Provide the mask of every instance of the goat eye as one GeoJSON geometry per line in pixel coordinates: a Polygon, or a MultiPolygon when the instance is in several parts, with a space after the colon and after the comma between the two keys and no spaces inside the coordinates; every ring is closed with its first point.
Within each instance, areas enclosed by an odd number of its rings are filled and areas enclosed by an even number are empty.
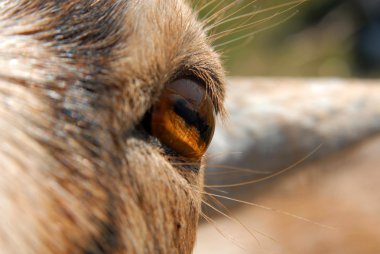
{"type": "Polygon", "coordinates": [[[213,136],[215,126],[214,111],[212,102],[204,87],[194,81],[187,79],[179,79],[167,85],[158,101],[152,108],[151,121],[151,133],[159,139],[164,144],[169,147],[182,156],[191,159],[200,159],[205,152],[213,136]]]}

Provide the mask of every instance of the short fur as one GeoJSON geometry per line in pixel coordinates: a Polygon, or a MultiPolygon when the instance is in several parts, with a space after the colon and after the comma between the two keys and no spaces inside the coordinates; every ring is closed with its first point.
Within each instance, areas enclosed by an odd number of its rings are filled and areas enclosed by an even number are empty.
{"type": "Polygon", "coordinates": [[[175,167],[165,154],[159,142],[145,133],[139,124],[144,115],[155,102],[165,84],[178,77],[192,75],[203,81],[213,99],[216,111],[222,112],[224,75],[218,56],[207,43],[206,37],[190,8],[180,0],[73,0],[69,1],[51,0],[0,0],[0,166],[0,254],[21,253],[190,253],[193,247],[200,206],[203,172],[175,167]]]}

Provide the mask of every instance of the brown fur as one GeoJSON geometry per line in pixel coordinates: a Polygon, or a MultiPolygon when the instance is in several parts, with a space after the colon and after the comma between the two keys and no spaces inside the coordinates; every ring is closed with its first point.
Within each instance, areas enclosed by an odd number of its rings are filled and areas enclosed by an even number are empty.
{"type": "Polygon", "coordinates": [[[82,1],[36,0],[32,1],[22,0],[10,1],[2,0],[0,14],[0,166],[0,253],[190,253],[194,242],[200,204],[203,173],[198,164],[190,168],[178,168],[168,160],[159,143],[140,129],[139,123],[146,112],[157,99],[164,84],[180,76],[192,75],[204,81],[218,111],[222,111],[223,87],[223,73],[218,57],[207,44],[202,28],[189,8],[180,0],[96,0],[82,1]]]}

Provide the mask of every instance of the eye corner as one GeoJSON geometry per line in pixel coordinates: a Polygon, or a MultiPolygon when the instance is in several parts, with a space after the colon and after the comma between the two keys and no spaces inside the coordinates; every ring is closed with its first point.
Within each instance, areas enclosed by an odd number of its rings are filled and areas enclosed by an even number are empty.
{"type": "Polygon", "coordinates": [[[142,119],[140,123],[141,127],[149,134],[151,134],[152,129],[151,126],[152,110],[152,106],[145,114],[142,119]]]}

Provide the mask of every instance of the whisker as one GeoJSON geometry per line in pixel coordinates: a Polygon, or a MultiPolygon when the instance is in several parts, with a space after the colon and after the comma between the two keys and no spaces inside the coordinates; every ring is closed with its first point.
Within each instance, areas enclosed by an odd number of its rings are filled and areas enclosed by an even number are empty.
{"type": "Polygon", "coordinates": [[[233,166],[225,165],[211,164],[207,164],[208,169],[209,168],[224,169],[229,169],[237,171],[245,172],[259,174],[271,174],[271,172],[262,171],[260,170],[256,170],[248,168],[233,166]]]}
{"type": "MultiPolygon", "coordinates": [[[[213,159],[219,157],[221,157],[227,155],[241,154],[244,152],[232,151],[224,151],[226,152],[221,152],[210,154],[204,154],[202,158],[207,162],[208,159],[213,159]]],[[[171,159],[180,159],[187,160],[188,158],[177,156],[164,155],[166,156],[164,157],[170,160],[171,159]]],[[[195,163],[193,164],[199,164],[197,163],[193,162],[195,163]]]]}
{"type": "Polygon", "coordinates": [[[261,24],[273,19],[281,14],[275,14],[270,16],[266,18],[256,21],[252,22],[248,24],[240,25],[236,27],[222,31],[223,32],[216,33],[209,36],[208,37],[209,41],[212,43],[222,38],[244,30],[244,29],[253,28],[255,27],[255,25],[261,24]]]}
{"type": "MultiPolygon", "coordinates": [[[[249,7],[250,5],[257,2],[257,0],[253,0],[253,1],[247,4],[233,12],[223,17],[224,18],[220,20],[220,22],[224,22],[222,21],[225,20],[238,13],[249,7]]],[[[210,22],[206,22],[206,24],[212,23],[210,22]]]]}
{"type": "MultiPolygon", "coordinates": [[[[238,4],[238,1],[233,1],[225,6],[219,10],[216,11],[208,17],[206,15],[205,17],[202,21],[203,25],[204,24],[206,28],[208,24],[224,14],[228,9],[233,8],[234,5],[238,4]]],[[[223,2],[222,0],[221,2],[223,2]]]]}
{"type": "Polygon", "coordinates": [[[208,207],[220,214],[243,227],[256,241],[258,245],[260,248],[262,247],[260,241],[258,239],[249,228],[242,223],[237,219],[225,213],[214,207],[208,203],[206,201],[202,200],[202,203],[206,205],[208,207]]]}
{"type": "Polygon", "coordinates": [[[244,39],[248,37],[254,36],[254,35],[259,33],[273,28],[287,21],[293,17],[299,12],[297,11],[296,11],[288,17],[281,21],[269,26],[264,28],[247,34],[230,40],[226,42],[221,43],[214,46],[216,48],[224,46],[229,44],[233,42],[240,41],[238,40],[244,39]]]}
{"type": "MultiPolygon", "coordinates": [[[[236,175],[239,171],[240,170],[228,171],[218,171],[220,170],[210,172],[210,170],[206,170],[205,174],[208,176],[219,176],[232,175],[236,175]]],[[[242,173],[246,173],[253,174],[251,173],[255,174],[253,172],[241,171],[242,173]]],[[[260,174],[259,172],[258,174],[260,174]]],[[[240,177],[240,174],[239,175],[240,177]]]]}
{"type": "Polygon", "coordinates": [[[316,226],[327,229],[337,231],[335,230],[339,230],[338,228],[327,225],[313,221],[307,218],[293,214],[288,212],[273,208],[262,205],[255,203],[241,200],[216,194],[206,192],[202,191],[201,194],[203,194],[216,197],[223,199],[224,199],[251,206],[255,207],[269,211],[279,214],[287,216],[298,220],[303,221],[316,226]]]}
{"type": "Polygon", "coordinates": [[[228,47],[229,48],[223,48],[215,49],[216,52],[220,55],[222,59],[227,58],[228,54],[229,56],[230,52],[232,52],[239,48],[243,48],[248,45],[253,38],[253,35],[252,37],[242,38],[243,41],[236,45],[228,47]]]}
{"type": "Polygon", "coordinates": [[[228,192],[224,190],[221,190],[216,188],[206,187],[209,189],[215,192],[220,192],[221,193],[228,194],[228,192]]]}
{"type": "Polygon", "coordinates": [[[193,9],[196,10],[197,10],[199,5],[202,4],[203,4],[204,0],[196,0],[198,1],[194,1],[193,5],[193,9]]]}
{"type": "Polygon", "coordinates": [[[219,39],[227,36],[237,32],[239,31],[243,31],[245,29],[252,28],[256,25],[272,20],[277,17],[289,11],[291,9],[287,9],[284,11],[278,12],[269,16],[269,17],[249,23],[249,24],[242,25],[229,29],[223,31],[219,33],[210,35],[208,38],[211,40],[209,41],[215,41],[219,39]]]}
{"type": "MultiPolygon", "coordinates": [[[[257,170],[249,168],[240,167],[234,166],[225,165],[211,164],[207,164],[207,168],[220,169],[230,169],[235,171],[231,171],[213,172],[208,172],[212,174],[213,173],[222,174],[235,173],[240,171],[241,172],[251,173],[258,174],[271,174],[271,172],[269,172],[262,170],[257,170]]],[[[172,162],[173,165],[180,166],[184,166],[199,165],[199,163],[197,162],[172,162]]]]}
{"type": "Polygon", "coordinates": [[[244,152],[236,151],[224,151],[226,152],[221,152],[210,154],[206,154],[203,156],[206,161],[208,160],[206,159],[212,159],[223,156],[228,155],[234,155],[241,154],[244,152]]]}
{"type": "MultiPolygon", "coordinates": [[[[224,3],[224,0],[221,1],[212,8],[211,10],[206,13],[204,17],[207,19],[208,19],[216,13],[220,12],[219,11],[215,11],[215,10],[217,10],[220,5],[224,3]]],[[[227,6],[231,5],[231,3],[227,5],[227,6]]],[[[220,9],[222,10],[225,8],[220,9]]],[[[233,1],[232,3],[234,3],[233,1]]]]}
{"type": "Polygon", "coordinates": [[[255,0],[251,2],[238,9],[232,13],[227,15],[223,17],[222,14],[226,13],[227,10],[233,8],[233,6],[239,3],[239,1],[232,2],[221,9],[213,14],[209,17],[203,20],[203,22],[206,26],[207,28],[208,24],[209,24],[219,17],[221,17],[225,19],[230,17],[243,10],[249,6],[250,5],[256,2],[258,0],[255,0]]]}
{"type": "Polygon", "coordinates": [[[227,234],[222,230],[218,227],[216,222],[204,213],[201,210],[200,214],[207,222],[212,224],[213,226],[217,231],[219,233],[225,238],[228,240],[230,240],[234,245],[243,250],[246,251],[246,249],[240,244],[238,242],[232,235],[227,234]]]}
{"type": "Polygon", "coordinates": [[[300,0],[296,1],[293,1],[288,3],[276,5],[276,6],[266,8],[261,10],[257,10],[244,14],[234,17],[226,19],[223,19],[221,22],[217,23],[214,24],[208,27],[208,31],[209,30],[227,23],[237,20],[254,15],[256,16],[263,13],[268,12],[285,7],[290,6],[292,6],[292,8],[296,7],[303,3],[307,1],[308,0],[300,0]]]}
{"type": "Polygon", "coordinates": [[[322,144],[320,144],[311,152],[303,158],[302,159],[283,169],[268,176],[257,179],[252,180],[244,182],[232,184],[216,185],[210,185],[206,187],[209,187],[219,188],[221,187],[225,188],[232,187],[242,186],[260,182],[267,180],[282,174],[294,168],[302,163],[308,159],[322,147],[322,144]]]}
{"type": "MultiPolygon", "coordinates": [[[[211,196],[209,196],[218,206],[222,207],[225,211],[230,212],[228,208],[223,204],[222,203],[222,202],[215,197],[211,196]]],[[[254,231],[263,236],[271,240],[276,243],[279,243],[279,241],[267,234],[262,232],[255,229],[253,229],[254,231]]],[[[236,218],[241,224],[242,222],[236,218]]],[[[247,225],[246,227],[248,228],[247,225]]]]}
{"type": "Polygon", "coordinates": [[[172,165],[181,166],[189,166],[193,165],[195,166],[200,164],[196,162],[172,162],[172,165]]]}
{"type": "MultiPolygon", "coordinates": [[[[201,6],[197,11],[199,13],[200,13],[205,10],[217,1],[219,0],[212,0],[207,3],[201,6]]],[[[225,0],[220,1],[222,2],[225,0]]]]}

